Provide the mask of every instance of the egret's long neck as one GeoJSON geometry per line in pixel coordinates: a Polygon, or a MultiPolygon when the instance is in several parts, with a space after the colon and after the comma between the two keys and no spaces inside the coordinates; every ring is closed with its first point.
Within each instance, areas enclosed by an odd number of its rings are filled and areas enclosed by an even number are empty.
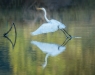
{"type": "Polygon", "coordinates": [[[46,14],[47,16],[46,11],[44,8],[43,12],[44,10],[44,16],[47,22],[49,22],[49,19],[48,21],[46,14]]]}
{"type": "Polygon", "coordinates": [[[43,68],[45,68],[47,64],[47,59],[49,55],[50,54],[46,54],[45,59],[45,61],[43,65],[43,68]]]}

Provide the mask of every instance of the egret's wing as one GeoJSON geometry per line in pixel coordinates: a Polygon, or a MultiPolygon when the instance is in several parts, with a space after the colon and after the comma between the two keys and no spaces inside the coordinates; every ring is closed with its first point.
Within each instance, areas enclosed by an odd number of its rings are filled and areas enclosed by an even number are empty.
{"type": "Polygon", "coordinates": [[[45,23],[41,25],[36,31],[32,32],[32,35],[36,35],[44,33],[54,32],[59,28],[54,25],[55,24],[49,23],[45,23]]]}

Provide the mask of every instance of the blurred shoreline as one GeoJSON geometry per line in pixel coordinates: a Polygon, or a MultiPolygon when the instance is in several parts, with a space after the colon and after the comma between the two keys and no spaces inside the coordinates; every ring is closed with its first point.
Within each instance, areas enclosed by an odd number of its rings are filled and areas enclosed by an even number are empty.
{"type": "Polygon", "coordinates": [[[92,9],[94,9],[95,5],[95,0],[0,0],[0,9],[3,10],[21,10],[30,9],[35,10],[36,5],[38,7],[45,7],[46,9],[53,10],[60,10],[74,8],[78,8],[76,7],[80,8],[84,9],[82,8],[87,9],[85,8],[89,9],[87,8],[92,9]]]}

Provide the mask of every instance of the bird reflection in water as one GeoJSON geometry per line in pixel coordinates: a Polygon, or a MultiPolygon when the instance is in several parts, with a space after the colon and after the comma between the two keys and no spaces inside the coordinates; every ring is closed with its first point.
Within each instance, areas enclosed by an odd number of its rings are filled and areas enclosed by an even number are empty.
{"type": "Polygon", "coordinates": [[[15,24],[13,23],[8,31],[2,35],[8,40],[9,40],[12,45],[13,49],[15,46],[17,37],[17,33],[15,24]],[[15,32],[15,39],[14,37],[15,41],[13,43],[10,38],[7,36],[10,31],[11,31],[13,26],[14,26],[15,32]]]}
{"type": "Polygon", "coordinates": [[[50,56],[56,56],[65,51],[66,47],[65,46],[70,39],[71,38],[66,38],[66,39],[62,45],[56,44],[46,43],[35,41],[31,41],[31,44],[33,44],[37,46],[43,53],[46,53],[45,60],[44,64],[42,65],[44,69],[46,67],[47,63],[47,58],[50,56]]]}

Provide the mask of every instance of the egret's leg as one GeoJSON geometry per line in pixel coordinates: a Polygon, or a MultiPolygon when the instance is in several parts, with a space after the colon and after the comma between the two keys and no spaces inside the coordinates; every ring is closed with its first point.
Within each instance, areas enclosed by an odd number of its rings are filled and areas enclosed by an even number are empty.
{"type": "Polygon", "coordinates": [[[67,33],[67,32],[64,28],[63,30],[71,37],[71,35],[67,33]]]}
{"type": "Polygon", "coordinates": [[[67,34],[61,29],[61,30],[65,35],[67,38],[67,34]]]}
{"type": "Polygon", "coordinates": [[[61,44],[58,48],[58,51],[61,46],[65,46],[71,39],[72,38],[66,38],[62,45],[61,44]]]}
{"type": "Polygon", "coordinates": [[[71,38],[66,38],[62,45],[60,46],[65,46],[68,42],[70,39],[71,38]]]}
{"type": "Polygon", "coordinates": [[[62,29],[63,33],[65,34],[67,38],[72,38],[70,34],[69,35],[65,29],[62,29]]]}

